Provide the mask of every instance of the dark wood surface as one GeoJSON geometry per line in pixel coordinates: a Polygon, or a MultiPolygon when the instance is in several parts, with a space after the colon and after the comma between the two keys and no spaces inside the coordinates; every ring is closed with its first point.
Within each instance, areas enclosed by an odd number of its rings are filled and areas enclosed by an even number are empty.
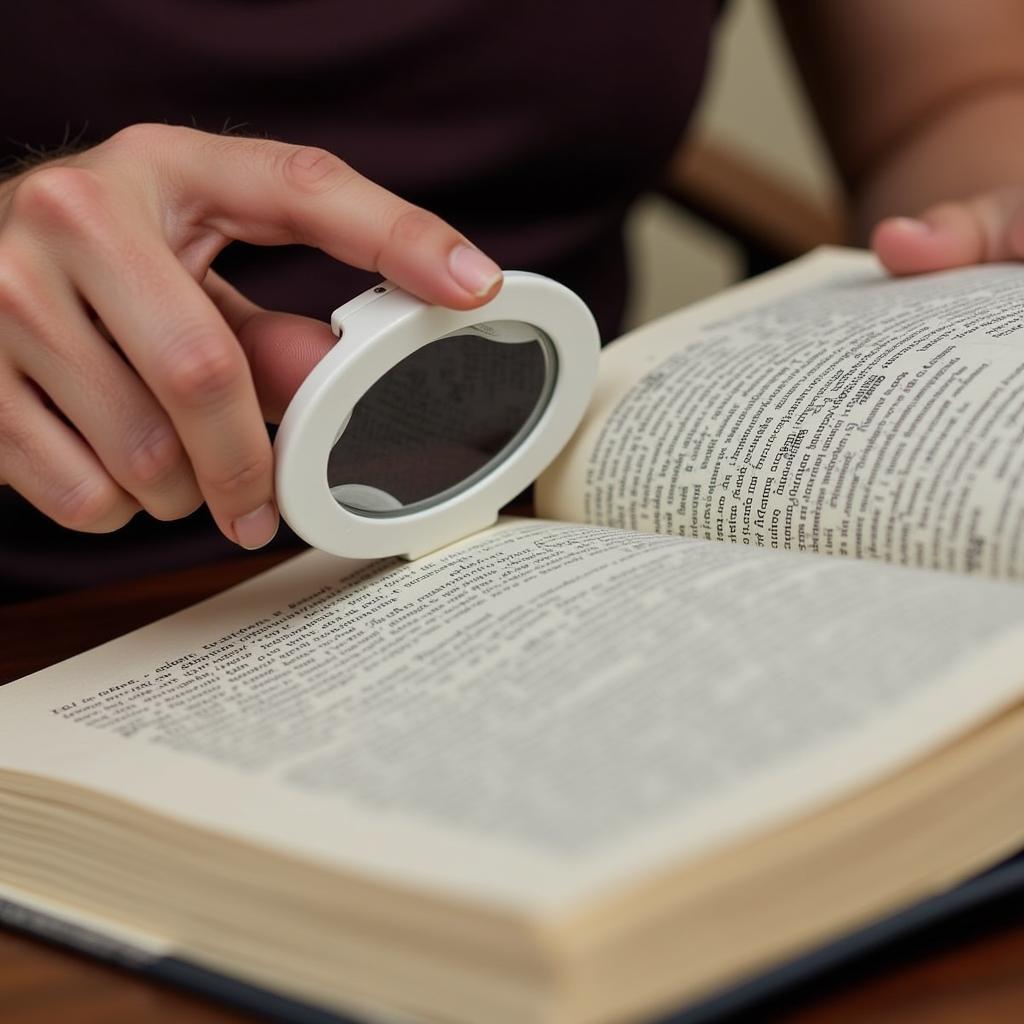
{"type": "MultiPolygon", "coordinates": [[[[1023,895],[974,912],[895,945],[751,1011],[732,1018],[730,1024],[971,1024],[1021,1024],[1024,1020],[1024,899],[1023,895]]],[[[226,1024],[255,1018],[0,928],[0,1024],[178,1024],[226,1024]]],[[[0,607],[0,684],[44,667],[217,592],[281,560],[283,554],[242,557],[234,561],[35,602],[0,607]]]]}

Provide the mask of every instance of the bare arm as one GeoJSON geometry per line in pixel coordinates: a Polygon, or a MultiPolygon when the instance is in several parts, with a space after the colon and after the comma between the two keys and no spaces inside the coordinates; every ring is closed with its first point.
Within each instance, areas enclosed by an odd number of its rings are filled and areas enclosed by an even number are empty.
{"type": "Polygon", "coordinates": [[[827,3],[776,0],[782,20],[827,139],[852,198],[858,233],[863,240],[876,228],[873,241],[884,262],[897,272],[910,272],[979,261],[1024,257],[1024,5],[1017,0],[926,0],[831,0],[827,3]],[[879,221],[900,214],[900,220],[879,221]]]}

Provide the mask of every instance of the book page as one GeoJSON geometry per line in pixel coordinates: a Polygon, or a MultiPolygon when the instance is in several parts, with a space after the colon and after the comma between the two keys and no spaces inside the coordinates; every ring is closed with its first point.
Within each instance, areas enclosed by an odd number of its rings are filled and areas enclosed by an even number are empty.
{"type": "Polygon", "coordinates": [[[351,563],[313,552],[180,614],[0,690],[0,766],[89,787],[191,823],[375,878],[520,907],[552,909],[809,810],[890,772],[1024,695],[1024,590],[1011,584],[607,529],[513,520],[417,562],[351,563]]]}
{"type": "Polygon", "coordinates": [[[901,564],[1014,579],[1024,578],[1024,265],[989,265],[898,280],[885,278],[867,252],[826,250],[621,339],[603,354],[598,398],[576,438],[538,486],[539,514],[563,519],[749,545],[875,559],[901,564]]]}

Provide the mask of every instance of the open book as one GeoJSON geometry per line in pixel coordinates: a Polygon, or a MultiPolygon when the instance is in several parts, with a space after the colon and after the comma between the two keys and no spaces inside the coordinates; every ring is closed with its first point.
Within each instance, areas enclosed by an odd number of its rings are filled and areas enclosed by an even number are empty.
{"type": "Polygon", "coordinates": [[[511,520],[416,562],[352,562],[310,552],[211,600],[0,690],[0,902],[10,920],[60,932],[57,921],[129,956],[166,955],[361,1019],[541,1024],[650,1020],[953,885],[1024,844],[1024,589],[1013,582],[1024,570],[1024,267],[988,266],[900,281],[884,279],[866,253],[827,250],[632,333],[603,352],[599,392],[576,438],[537,486],[539,520],[511,520]]]}

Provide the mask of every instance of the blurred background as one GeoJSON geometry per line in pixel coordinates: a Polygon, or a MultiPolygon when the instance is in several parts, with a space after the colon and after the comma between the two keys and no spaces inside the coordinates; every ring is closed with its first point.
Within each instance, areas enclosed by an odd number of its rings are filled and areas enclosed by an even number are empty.
{"type": "Polygon", "coordinates": [[[674,198],[652,197],[639,204],[628,226],[635,282],[627,324],[634,326],[714,292],[752,272],[795,255],[821,242],[843,240],[839,187],[771,5],[765,0],[730,0],[717,32],[708,83],[684,153],[666,188],[674,198]],[[734,240],[708,223],[708,219],[736,232],[746,243],[734,240]]]}

